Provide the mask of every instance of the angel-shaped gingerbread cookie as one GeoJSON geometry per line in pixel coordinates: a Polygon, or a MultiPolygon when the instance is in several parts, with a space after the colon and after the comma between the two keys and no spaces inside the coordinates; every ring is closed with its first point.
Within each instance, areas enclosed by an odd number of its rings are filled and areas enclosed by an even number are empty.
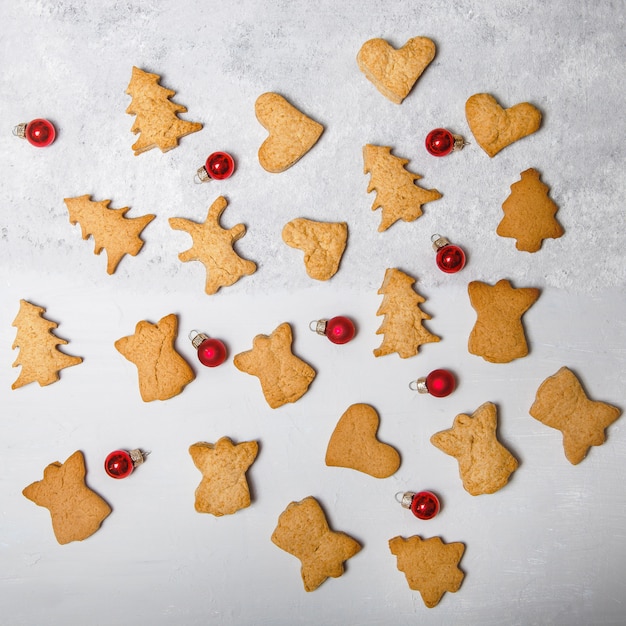
{"type": "Polygon", "coordinates": [[[252,350],[236,354],[233,360],[234,364],[239,370],[258,377],[266,400],[271,408],[277,408],[287,403],[295,402],[304,395],[315,376],[315,370],[304,361],[292,353],[292,332],[289,323],[282,323],[269,336],[261,334],[254,337],[252,350]]]}
{"type": "Polygon", "coordinates": [[[97,531],[106,517],[111,513],[111,508],[102,498],[88,487],[85,482],[86,469],[82,452],[76,450],[64,463],[56,462],[49,465],[44,469],[43,479],[27,486],[23,491],[24,496],[38,505],[49,509],[54,533],[57,540],[61,545],[74,541],[82,541],[97,531]]]}
{"type": "Polygon", "coordinates": [[[301,573],[305,591],[314,591],[329,577],[340,577],[344,571],[344,562],[360,551],[361,547],[358,542],[343,532],[331,531],[323,511],[316,499],[308,496],[303,501],[290,503],[279,518],[277,526],[272,535],[271,540],[275,545],[298,558],[301,562],[301,573]]]}
{"type": "Polygon", "coordinates": [[[175,314],[171,314],[162,318],[158,323],[154,324],[144,320],[137,323],[134,334],[121,338],[115,342],[116,349],[137,367],[141,398],[146,402],[157,400],[166,400],[180,393],[186,385],[195,379],[195,374],[183,357],[176,351],[174,344],[177,334],[178,322],[175,314]]]}
{"type": "Polygon", "coordinates": [[[202,480],[195,493],[195,511],[221,516],[231,514],[250,505],[250,493],[248,483],[246,479],[246,472],[256,458],[258,451],[258,445],[256,441],[251,441],[234,444],[230,438],[222,437],[214,444],[203,442],[198,442],[189,447],[189,451],[194,463],[203,475],[202,480]]]}
{"type": "Polygon", "coordinates": [[[431,438],[431,443],[444,452],[456,458],[459,466],[459,472],[465,489],[472,495],[490,494],[502,488],[508,481],[511,475],[518,467],[517,459],[498,441],[496,434],[497,424],[497,410],[493,403],[487,402],[480,406],[472,415],[460,414],[456,416],[452,428],[434,434],[431,438]]]}

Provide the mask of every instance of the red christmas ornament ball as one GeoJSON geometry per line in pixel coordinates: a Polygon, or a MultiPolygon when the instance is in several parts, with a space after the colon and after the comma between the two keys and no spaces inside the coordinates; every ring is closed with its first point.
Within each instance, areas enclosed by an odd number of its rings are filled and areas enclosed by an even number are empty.
{"type": "Polygon", "coordinates": [[[440,270],[446,273],[455,273],[461,270],[465,266],[466,258],[463,249],[458,246],[451,244],[447,244],[437,250],[436,259],[436,264],[440,270]]]}
{"type": "Polygon", "coordinates": [[[431,395],[435,397],[443,397],[447,396],[453,392],[456,386],[456,382],[452,373],[444,369],[437,369],[430,372],[426,378],[426,385],[428,392],[431,395]]]}
{"type": "Polygon", "coordinates": [[[134,463],[129,453],[123,450],[117,450],[112,452],[106,457],[104,465],[106,473],[112,478],[121,479],[130,475],[134,468],[134,463]]]}
{"type": "Polygon", "coordinates": [[[205,168],[209,176],[214,179],[219,180],[227,179],[233,174],[235,167],[234,160],[227,152],[213,152],[207,159],[205,164],[205,168]]]}
{"type": "Polygon", "coordinates": [[[344,344],[350,341],[355,335],[355,327],[353,323],[349,318],[342,316],[337,316],[332,318],[326,323],[325,334],[332,343],[339,344],[344,344]]]}
{"type": "Polygon", "coordinates": [[[27,123],[24,136],[30,144],[36,147],[47,147],[54,141],[56,134],[55,127],[48,120],[39,118],[27,123]]]}
{"type": "Polygon", "coordinates": [[[427,150],[432,156],[441,157],[445,156],[452,152],[454,148],[455,140],[454,135],[446,129],[441,128],[437,128],[428,133],[425,142],[425,146],[427,150]]]}
{"type": "Polygon", "coordinates": [[[416,517],[423,520],[427,520],[431,519],[437,515],[440,509],[440,501],[434,493],[427,491],[422,491],[415,494],[411,502],[411,511],[416,517]]]}
{"type": "Polygon", "coordinates": [[[227,354],[226,348],[223,342],[218,339],[212,338],[207,338],[199,345],[197,350],[198,358],[202,364],[208,367],[215,367],[220,365],[225,361],[227,354]]]}

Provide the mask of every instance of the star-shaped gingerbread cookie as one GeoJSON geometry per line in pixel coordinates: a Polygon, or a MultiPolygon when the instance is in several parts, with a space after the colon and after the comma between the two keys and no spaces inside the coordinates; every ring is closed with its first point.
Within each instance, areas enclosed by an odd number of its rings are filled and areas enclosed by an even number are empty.
{"type": "Polygon", "coordinates": [[[397,536],[389,541],[390,550],[397,558],[397,566],[405,575],[410,588],[419,592],[426,606],[431,609],[438,604],[445,591],[456,592],[460,587],[465,574],[457,567],[464,553],[465,547],[463,543],[457,542],[447,544],[442,541],[440,537],[433,537],[425,540],[416,535],[408,538],[397,536]]]}
{"type": "Polygon", "coordinates": [[[305,590],[312,591],[316,589],[329,577],[337,578],[344,573],[344,562],[360,551],[361,547],[358,542],[343,532],[331,531],[323,511],[316,499],[312,497],[308,497],[299,502],[291,502],[279,517],[278,524],[271,537],[272,543],[301,560],[301,574],[305,590]]]}
{"type": "Polygon", "coordinates": [[[572,464],[578,464],[585,458],[591,446],[601,446],[606,440],[605,429],[619,418],[621,412],[619,408],[603,402],[589,400],[579,380],[573,372],[566,367],[562,367],[557,373],[547,378],[538,389],[535,400],[530,409],[530,415],[547,426],[560,430],[563,435],[563,445],[566,457],[572,464]]]}
{"type": "Polygon", "coordinates": [[[27,486],[23,491],[24,496],[38,505],[49,509],[54,533],[59,544],[66,544],[73,541],[82,541],[97,531],[106,517],[111,513],[111,508],[102,498],[88,487],[85,482],[86,469],[82,452],[76,450],[64,463],[56,462],[49,465],[44,469],[43,479],[27,486]]]}
{"type": "Polygon", "coordinates": [[[289,323],[282,323],[269,336],[260,334],[254,338],[252,350],[236,354],[233,360],[235,366],[241,371],[258,377],[266,400],[271,408],[277,408],[287,403],[295,402],[306,393],[310,384],[315,377],[315,370],[304,361],[292,353],[292,332],[289,323]]]}
{"type": "Polygon", "coordinates": [[[452,428],[434,434],[431,438],[433,445],[457,459],[464,488],[472,495],[477,495],[493,493],[503,487],[508,482],[510,475],[518,468],[518,462],[508,450],[498,441],[496,433],[497,425],[497,409],[493,403],[487,402],[480,406],[472,415],[460,414],[456,416],[452,428]]]}
{"type": "Polygon", "coordinates": [[[469,352],[494,363],[505,363],[528,355],[528,347],[521,319],[523,315],[539,297],[540,291],[536,288],[513,288],[508,280],[502,279],[493,286],[479,281],[471,281],[468,286],[470,301],[477,314],[477,319],[469,337],[468,346],[469,352]]]}
{"type": "Polygon", "coordinates": [[[193,261],[199,261],[204,264],[206,271],[205,292],[210,295],[214,294],[222,287],[231,286],[243,276],[253,274],[256,270],[256,263],[239,256],[232,246],[246,234],[246,227],[242,224],[238,224],[229,229],[223,229],[220,225],[220,218],[228,204],[225,198],[220,196],[213,202],[203,223],[198,223],[191,220],[180,218],[170,218],[169,223],[172,229],[185,231],[191,236],[194,243],[190,249],[179,254],[179,259],[184,262],[193,261]]]}
{"type": "Polygon", "coordinates": [[[246,472],[256,458],[258,451],[258,445],[256,441],[251,441],[234,444],[230,438],[224,436],[214,444],[203,442],[199,442],[190,446],[189,451],[194,463],[203,476],[201,481],[195,492],[195,511],[221,516],[231,514],[250,505],[250,493],[248,483],[246,479],[246,472]]]}

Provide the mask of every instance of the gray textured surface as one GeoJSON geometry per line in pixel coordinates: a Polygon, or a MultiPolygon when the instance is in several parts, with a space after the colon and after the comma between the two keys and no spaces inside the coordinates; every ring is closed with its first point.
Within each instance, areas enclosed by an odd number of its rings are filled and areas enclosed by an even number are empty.
{"type": "Polygon", "coordinates": [[[0,265],[0,622],[11,624],[124,623],[132,618],[155,624],[378,624],[616,624],[622,622],[626,549],[624,535],[626,446],[621,421],[611,427],[606,446],[593,449],[581,466],[568,466],[559,437],[527,415],[539,382],[565,364],[579,373],[591,397],[623,406],[626,273],[624,258],[624,13],[620,2],[359,2],[252,1],[221,3],[177,2],[22,2],[0,6],[0,76],[2,203],[0,265]],[[227,364],[214,371],[197,369],[198,379],[173,401],[145,404],[139,398],[134,368],[112,346],[142,318],[154,321],[173,311],[180,316],[178,349],[194,362],[186,335],[192,327],[226,339],[232,354],[249,348],[253,337],[289,320],[295,330],[295,351],[319,371],[308,395],[295,404],[272,412],[263,401],[257,381],[227,364]],[[521,462],[511,484],[495,495],[473,498],[463,491],[454,461],[429,445],[429,435],[488,400],[498,403],[502,438],[521,462]],[[268,540],[284,506],[309,495],[318,496],[334,528],[350,533],[365,545],[339,580],[329,580],[313,594],[303,592],[298,562],[268,540]],[[76,449],[84,450],[91,484],[115,509],[98,533],[82,544],[56,546],[46,513],[19,494],[51,462],[65,459],[76,449]],[[466,340],[475,318],[465,293],[468,280],[499,280],[543,289],[539,301],[524,318],[532,354],[507,366],[495,366],[467,353],[466,340]],[[190,443],[222,437],[260,440],[262,450],[250,473],[255,498],[251,509],[216,520],[194,513],[192,496],[199,477],[186,450],[190,443]],[[544,113],[542,129],[489,159],[475,143],[442,160],[427,155],[422,138],[435,126],[445,126],[473,141],[463,114],[466,98],[486,90],[506,106],[528,100],[544,113]],[[203,294],[204,269],[176,257],[191,244],[186,234],[170,230],[167,217],[201,218],[220,193],[229,199],[223,225],[245,224],[249,231],[237,247],[259,270],[212,297],[203,294]],[[164,155],[156,149],[134,158],[126,89],[133,64],[156,74],[204,128],[164,155]],[[380,286],[386,267],[398,267],[416,276],[431,330],[444,338],[410,359],[374,358],[380,286]],[[389,146],[444,197],[425,206],[423,217],[380,233],[363,169],[362,148],[367,142],[389,146]],[[15,317],[21,297],[45,307],[71,352],[86,359],[49,387],[11,390],[15,317]],[[382,416],[381,437],[400,449],[404,463],[396,476],[382,481],[323,465],[325,447],[337,419],[351,402],[371,402],[382,416]],[[446,541],[465,541],[464,585],[429,612],[396,569],[386,541],[397,534],[441,535],[446,541]],[[145,246],[137,257],[125,257],[113,277],[67,217],[63,197],[83,195],[158,216],[144,231],[145,246]],[[278,176],[261,170],[255,155],[266,134],[254,117],[254,101],[264,91],[277,91],[326,127],[316,147],[292,168],[278,176]],[[537,168],[550,189],[566,234],[530,256],[494,233],[510,186],[528,166],[537,168]],[[418,34],[434,39],[438,54],[401,107],[384,99],[357,69],[355,54],[367,39],[381,36],[397,47],[418,34]],[[294,217],[348,221],[350,241],[339,272],[329,283],[314,284],[305,273],[299,253],[281,242],[281,227],[294,217]],[[151,448],[151,458],[128,481],[112,482],[99,467],[107,453],[118,446],[151,448]],[[337,348],[307,330],[309,320],[342,313],[356,318],[360,331],[353,343],[337,348]],[[407,381],[447,365],[461,379],[458,391],[442,401],[409,393],[407,381]],[[433,488],[445,499],[441,515],[421,524],[393,500],[396,491],[433,488]],[[429,239],[435,231],[464,246],[470,259],[464,272],[448,277],[436,269],[429,239]],[[54,120],[60,134],[53,146],[40,151],[10,135],[13,125],[41,116],[54,120]],[[216,149],[233,153],[239,168],[230,180],[198,186],[191,182],[197,167],[216,149]]]}

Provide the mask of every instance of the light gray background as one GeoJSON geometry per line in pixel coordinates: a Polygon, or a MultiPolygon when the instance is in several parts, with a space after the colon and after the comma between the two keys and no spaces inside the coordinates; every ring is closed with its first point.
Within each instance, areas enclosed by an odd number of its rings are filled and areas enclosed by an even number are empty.
{"type": "Polygon", "coordinates": [[[624,407],[624,135],[624,7],[622,2],[388,1],[98,2],[35,0],[1,4],[0,258],[0,623],[5,624],[465,624],[619,624],[625,620],[626,441],[622,418],[608,430],[608,441],[575,467],[563,455],[560,435],[528,416],[538,384],[564,364],[577,372],[591,397],[624,407]],[[232,357],[285,320],[294,328],[294,351],[319,372],[309,391],[298,403],[273,410],[266,405],[257,379],[237,371],[230,360],[216,371],[200,367],[186,335],[194,327],[226,340],[232,357]],[[329,579],[314,593],[304,593],[297,560],[272,544],[269,538],[285,505],[310,495],[319,498],[333,528],[347,532],[364,545],[340,579],[329,579]],[[462,489],[455,460],[431,446],[429,437],[488,400],[498,404],[500,437],[521,462],[509,485],[494,495],[472,497],[462,489]],[[500,280],[542,289],[540,299],[524,317],[531,355],[507,365],[493,365],[467,353],[467,338],[476,317],[465,292],[469,280],[500,280]],[[84,542],[58,546],[47,513],[20,494],[52,461],[62,461],[79,448],[86,456],[89,484],[115,509],[97,533],[84,542]],[[134,369],[112,346],[142,319],[155,321],[171,312],[180,316],[179,350],[197,370],[197,380],[167,402],[142,403],[134,369]],[[486,90],[506,106],[529,100],[544,113],[541,130],[489,159],[475,143],[444,159],[429,157],[422,140],[433,127],[445,126],[472,141],[463,112],[467,97],[486,90]],[[222,436],[260,442],[260,454],[248,474],[254,498],[250,508],[220,519],[194,512],[193,495],[200,477],[186,450],[195,441],[215,441],[222,436]],[[211,297],[203,293],[204,267],[176,258],[192,241],[166,223],[171,216],[200,220],[220,193],[229,199],[223,225],[245,224],[248,230],[237,250],[258,264],[258,272],[211,297]],[[203,129],[164,155],[157,149],[134,158],[126,89],[133,65],[157,73],[203,129]],[[420,220],[379,233],[360,153],[367,142],[389,146],[444,197],[427,205],[420,220]],[[43,307],[82,364],[62,371],[60,382],[41,389],[36,383],[12,392],[15,330],[11,325],[22,297],[43,307]],[[409,359],[371,355],[380,342],[377,291],[388,266],[416,275],[430,330],[443,338],[409,359]],[[380,437],[398,447],[404,460],[396,475],[384,480],[323,464],[327,440],[341,414],[352,402],[370,402],[381,415],[380,437]],[[144,231],[145,246],[137,257],[125,257],[113,277],[70,221],[62,198],[84,194],[130,208],[129,217],[151,213],[158,216],[144,231]],[[386,541],[414,534],[465,542],[463,587],[429,611],[399,571],[386,541]],[[255,154],[267,134],[254,117],[254,101],[265,91],[277,91],[326,127],[318,145],[290,170],[276,176],[261,169],[255,154]],[[528,166],[538,168],[557,203],[565,234],[531,256],[495,233],[510,186],[528,166]],[[357,69],[356,54],[365,40],[381,36],[397,47],[418,34],[436,41],[437,56],[401,107],[384,99],[357,69]],[[279,237],[284,223],[296,217],[349,222],[349,241],[339,274],[323,285],[307,277],[299,252],[286,246],[279,237]],[[464,246],[470,256],[466,270],[450,277],[436,270],[429,237],[436,231],[464,246]],[[149,460],[126,481],[113,481],[101,470],[105,454],[118,447],[151,449],[149,460]],[[310,319],[346,314],[358,321],[358,337],[346,346],[335,346],[307,330],[310,319]],[[458,391],[444,400],[415,394],[406,385],[436,367],[450,367],[460,379],[458,391]],[[437,490],[444,503],[439,517],[422,523],[393,500],[396,491],[437,490]],[[192,174],[215,149],[233,153],[239,166],[231,180],[196,186],[192,174]],[[53,146],[40,151],[10,134],[14,125],[41,116],[52,119],[60,132],[53,146]]]}

